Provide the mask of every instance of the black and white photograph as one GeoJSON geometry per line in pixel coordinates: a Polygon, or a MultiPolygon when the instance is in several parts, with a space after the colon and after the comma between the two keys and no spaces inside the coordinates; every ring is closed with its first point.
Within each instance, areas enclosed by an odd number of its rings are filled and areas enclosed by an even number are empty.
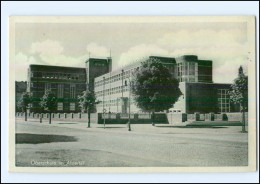
{"type": "Polygon", "coordinates": [[[233,168],[239,171],[252,171],[256,169],[255,140],[256,117],[254,72],[255,68],[255,18],[251,16],[208,17],[78,17],[10,16],[10,68],[13,72],[10,95],[15,97],[9,100],[13,106],[10,116],[10,127],[13,131],[10,160],[11,168],[21,171],[25,170],[44,171],[56,168],[61,170],[65,168],[78,169],[114,171],[114,169],[145,172],[160,169],[166,172],[173,172],[177,169],[201,169],[205,172],[211,168],[223,168],[223,172],[233,168]]]}

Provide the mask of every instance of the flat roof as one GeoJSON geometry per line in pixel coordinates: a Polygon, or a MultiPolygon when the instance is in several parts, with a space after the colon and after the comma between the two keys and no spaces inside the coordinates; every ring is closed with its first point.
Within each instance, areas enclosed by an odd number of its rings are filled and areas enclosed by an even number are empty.
{"type": "Polygon", "coordinates": [[[45,67],[60,68],[70,68],[81,69],[85,69],[85,67],[70,67],[64,66],[50,65],[42,65],[36,64],[32,64],[28,66],[33,67],[41,67],[45,68],[45,67]]]}

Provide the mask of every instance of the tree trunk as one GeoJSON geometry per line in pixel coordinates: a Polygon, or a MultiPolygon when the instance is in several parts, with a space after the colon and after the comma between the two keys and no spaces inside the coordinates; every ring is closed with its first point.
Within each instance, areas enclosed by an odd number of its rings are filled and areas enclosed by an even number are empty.
{"type": "Polygon", "coordinates": [[[25,110],[25,121],[27,121],[27,110],[25,110]]]}
{"type": "Polygon", "coordinates": [[[40,114],[40,123],[42,123],[42,114],[40,114]]]}
{"type": "Polygon", "coordinates": [[[155,126],[154,117],[154,111],[153,111],[151,116],[152,122],[152,126],[155,126]]]}
{"type": "Polygon", "coordinates": [[[240,102],[240,109],[242,113],[242,132],[245,132],[245,113],[244,104],[243,103],[241,104],[240,102]]]}
{"type": "Polygon", "coordinates": [[[245,127],[245,111],[243,109],[242,114],[242,132],[246,132],[245,127]]]}
{"type": "Polygon", "coordinates": [[[90,128],[90,112],[88,112],[88,128],[90,128]]]}
{"type": "Polygon", "coordinates": [[[49,124],[51,124],[51,112],[49,112],[49,124]]]}

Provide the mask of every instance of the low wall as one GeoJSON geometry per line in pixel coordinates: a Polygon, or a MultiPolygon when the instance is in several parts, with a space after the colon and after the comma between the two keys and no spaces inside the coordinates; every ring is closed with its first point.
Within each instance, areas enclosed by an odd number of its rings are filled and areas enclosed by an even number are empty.
{"type": "MultiPolygon", "coordinates": [[[[226,113],[228,121],[242,121],[242,113],[240,112],[238,113],[226,113]]],[[[245,122],[248,123],[248,112],[246,112],[245,115],[245,122]]]]}
{"type": "Polygon", "coordinates": [[[169,113],[168,112],[167,117],[169,124],[173,124],[187,121],[188,117],[188,114],[184,113],[169,113]]]}

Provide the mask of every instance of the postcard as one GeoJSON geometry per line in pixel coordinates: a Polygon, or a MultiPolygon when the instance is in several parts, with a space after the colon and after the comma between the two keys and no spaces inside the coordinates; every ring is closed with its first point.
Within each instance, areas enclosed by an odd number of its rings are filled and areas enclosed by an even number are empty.
{"type": "Polygon", "coordinates": [[[256,89],[255,16],[12,16],[9,19],[9,172],[70,173],[155,173],[194,172],[252,172],[256,170],[256,89]]]}

